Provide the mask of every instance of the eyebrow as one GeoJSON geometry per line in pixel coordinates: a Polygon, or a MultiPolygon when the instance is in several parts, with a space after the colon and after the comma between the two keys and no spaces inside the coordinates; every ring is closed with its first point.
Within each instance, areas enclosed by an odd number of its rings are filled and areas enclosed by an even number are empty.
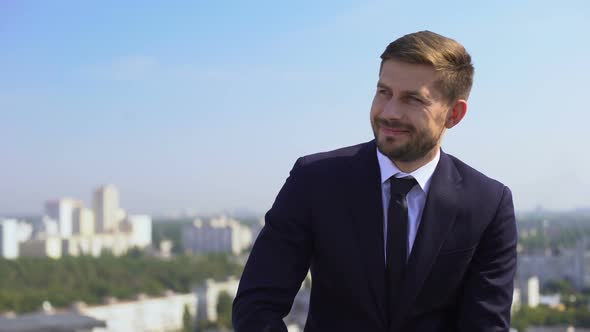
{"type": "Polygon", "coordinates": [[[378,82],[377,85],[378,88],[383,88],[388,90],[392,90],[390,88],[381,82],[378,82]]]}
{"type": "Polygon", "coordinates": [[[418,91],[405,91],[401,93],[406,96],[416,97],[423,100],[428,101],[429,99],[429,98],[425,96],[421,93],[418,91]]]}

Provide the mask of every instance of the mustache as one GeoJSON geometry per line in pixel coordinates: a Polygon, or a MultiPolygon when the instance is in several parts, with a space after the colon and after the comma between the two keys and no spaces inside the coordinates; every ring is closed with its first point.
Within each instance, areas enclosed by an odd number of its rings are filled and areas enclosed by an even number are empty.
{"type": "Polygon", "coordinates": [[[386,127],[392,129],[410,131],[410,132],[415,131],[415,127],[410,124],[404,123],[398,120],[389,119],[377,118],[376,121],[379,126],[386,127]]]}

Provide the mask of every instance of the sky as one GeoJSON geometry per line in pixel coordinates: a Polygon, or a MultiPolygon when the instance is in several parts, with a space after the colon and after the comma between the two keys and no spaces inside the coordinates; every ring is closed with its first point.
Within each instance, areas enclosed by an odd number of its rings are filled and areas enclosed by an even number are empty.
{"type": "Polygon", "coordinates": [[[544,1],[322,1],[32,1],[0,0],[0,215],[41,214],[46,200],[62,197],[80,198],[90,207],[93,189],[109,182],[120,188],[121,205],[131,213],[169,214],[188,209],[201,213],[240,209],[263,213],[271,206],[297,157],[372,140],[369,111],[377,80],[380,55],[389,42],[408,33],[427,29],[455,39],[464,45],[472,57],[476,72],[466,118],[445,135],[442,149],[512,188],[517,212],[536,208],[563,210],[590,207],[590,155],[588,151],[590,52],[590,2],[584,0],[544,1]]]}

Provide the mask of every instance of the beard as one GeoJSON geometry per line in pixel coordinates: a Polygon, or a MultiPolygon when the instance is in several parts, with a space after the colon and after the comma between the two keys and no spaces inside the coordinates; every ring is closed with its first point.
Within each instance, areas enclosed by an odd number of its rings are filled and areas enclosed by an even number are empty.
{"type": "Polygon", "coordinates": [[[387,120],[380,118],[375,118],[373,124],[373,131],[378,147],[381,152],[392,160],[403,162],[412,162],[423,158],[438,145],[444,131],[444,116],[437,120],[440,130],[431,130],[428,128],[423,128],[420,130],[409,124],[405,124],[397,120],[387,120]],[[385,127],[405,130],[409,132],[406,143],[401,144],[396,142],[399,138],[385,136],[378,133],[379,127],[385,127]]]}

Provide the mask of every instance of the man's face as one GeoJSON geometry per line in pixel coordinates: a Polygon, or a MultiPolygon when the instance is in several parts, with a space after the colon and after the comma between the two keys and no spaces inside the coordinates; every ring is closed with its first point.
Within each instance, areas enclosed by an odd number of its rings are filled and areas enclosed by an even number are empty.
{"type": "Polygon", "coordinates": [[[386,60],[383,64],[370,114],[372,127],[379,150],[394,161],[405,162],[411,162],[421,159],[438,147],[444,131],[449,107],[444,101],[442,95],[435,87],[436,74],[433,67],[425,65],[410,64],[394,60],[386,60]]]}

